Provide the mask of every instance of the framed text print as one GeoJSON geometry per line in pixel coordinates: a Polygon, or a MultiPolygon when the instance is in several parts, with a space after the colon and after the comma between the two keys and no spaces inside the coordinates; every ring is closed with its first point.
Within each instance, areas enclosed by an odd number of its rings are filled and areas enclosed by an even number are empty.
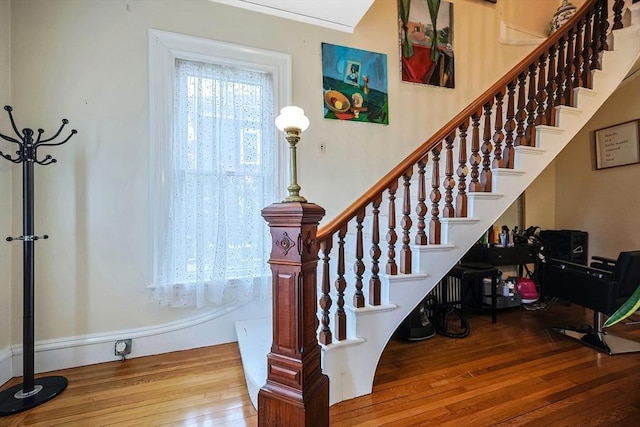
{"type": "Polygon", "coordinates": [[[595,131],[596,169],[600,169],[631,164],[640,163],[640,144],[639,139],[640,119],[627,122],[595,131]]]}

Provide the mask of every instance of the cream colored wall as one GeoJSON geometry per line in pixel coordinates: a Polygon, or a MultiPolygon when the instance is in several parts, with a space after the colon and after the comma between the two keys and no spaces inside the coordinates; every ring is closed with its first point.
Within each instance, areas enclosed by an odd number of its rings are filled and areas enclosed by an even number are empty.
{"type": "MultiPolygon", "coordinates": [[[[327,208],[328,217],[335,215],[530,51],[532,47],[501,46],[496,43],[499,27],[494,4],[472,0],[455,1],[456,90],[400,83],[396,1],[377,0],[352,35],[238,9],[203,0],[122,0],[100,1],[72,0],[23,0],[11,2],[13,89],[16,116],[24,126],[42,127],[49,132],[57,128],[63,116],[80,132],[70,142],[52,151],[59,163],[36,169],[36,204],[37,232],[51,234],[49,241],[37,243],[36,335],[39,340],[130,329],[161,324],[195,315],[195,310],[165,309],[151,304],[148,293],[150,248],[148,191],[149,187],[148,142],[147,33],[149,27],[289,53],[293,56],[293,103],[304,108],[312,123],[299,145],[299,179],[304,197],[327,208]],[[323,120],[320,43],[334,43],[388,54],[390,106],[389,126],[323,120]],[[319,154],[318,145],[326,142],[326,155],[319,154]]],[[[12,317],[14,343],[20,342],[21,320],[15,310],[12,317]]],[[[13,305],[19,307],[21,292],[14,279],[13,305]]],[[[13,264],[13,279],[21,277],[19,256],[13,264]]]]}
{"type": "MultiPolygon", "coordinates": [[[[559,0],[502,0],[496,3],[500,9],[503,22],[507,24],[532,34],[547,35],[549,31],[549,25],[554,13],[562,2],[559,0]]],[[[575,1],[571,3],[577,5],[575,1]]]]}
{"type": "Polygon", "coordinates": [[[320,56],[320,42],[324,41],[384,53],[388,56],[390,108],[389,126],[322,120],[322,103],[312,100],[321,98],[320,86],[316,83],[321,79],[319,66],[312,66],[311,74],[294,69],[294,76],[307,75],[303,82],[305,87],[294,84],[294,96],[304,91],[305,110],[310,113],[312,124],[300,143],[300,169],[302,192],[307,198],[325,207],[328,219],[336,215],[424,141],[485,90],[535,47],[498,45],[499,29],[499,18],[494,4],[473,0],[458,0],[454,2],[454,41],[456,76],[456,90],[424,85],[401,83],[400,78],[396,1],[377,0],[350,36],[334,33],[328,40],[318,40],[316,44],[310,43],[310,58],[318,60],[320,56]],[[318,155],[319,142],[326,142],[326,154],[318,155]],[[350,191],[335,191],[344,188],[344,182],[349,182],[350,191]]]}
{"type": "Polygon", "coordinates": [[[505,212],[495,221],[494,225],[499,229],[505,224],[512,231],[516,225],[517,227],[519,223],[518,211],[519,212],[517,199],[513,204],[509,206],[505,212]]]}
{"type": "Polygon", "coordinates": [[[538,226],[543,230],[552,230],[556,228],[556,163],[552,162],[532,183],[526,190],[525,195],[525,223],[524,227],[538,226]]]}
{"type": "MultiPolygon", "coordinates": [[[[640,165],[621,167],[603,171],[594,171],[594,130],[640,117],[640,79],[636,76],[614,94],[587,125],[564,150],[526,190],[525,226],[537,225],[543,229],[575,229],[589,232],[589,255],[601,255],[615,258],[621,250],[640,249],[640,226],[631,213],[640,210],[640,165]],[[618,186],[619,182],[626,182],[624,202],[619,197],[618,186]],[[615,220],[610,216],[616,211],[615,220]]],[[[579,7],[585,2],[579,0],[571,2],[579,7]]],[[[506,0],[506,6],[513,5],[513,0],[506,0]]]]}
{"type": "MultiPolygon", "coordinates": [[[[11,261],[11,245],[3,241],[0,246],[0,352],[11,344],[11,292],[12,288],[11,261]]],[[[11,52],[11,37],[10,33],[11,27],[11,3],[3,0],[0,4],[0,96],[1,108],[11,103],[11,69],[9,60],[11,52]]],[[[12,194],[12,168],[16,166],[4,160],[0,160],[0,237],[13,236],[18,231],[12,228],[11,212],[12,194]]],[[[10,136],[11,126],[3,108],[0,112],[0,133],[10,136]]]]}
{"type": "MultiPolygon", "coordinates": [[[[534,34],[547,35],[549,32],[549,25],[555,12],[562,3],[562,0],[502,0],[497,2],[502,18],[505,23],[514,27],[534,34]]],[[[584,4],[586,0],[572,0],[570,3],[579,8],[584,4]]]]}
{"type": "Polygon", "coordinates": [[[524,194],[524,205],[522,209],[522,218],[518,218],[517,200],[495,221],[496,226],[507,225],[511,228],[519,222],[517,221],[522,221],[522,230],[526,230],[529,226],[538,226],[543,230],[552,230],[556,228],[556,166],[554,161],[534,180],[526,190],[524,194]]]}
{"type": "MultiPolygon", "coordinates": [[[[11,344],[11,321],[12,309],[11,305],[12,275],[8,274],[11,270],[11,245],[4,241],[0,245],[0,353],[11,344]]],[[[10,2],[0,0],[0,107],[11,104],[10,43],[10,2]]],[[[0,235],[3,240],[5,236],[14,235],[19,230],[12,227],[11,203],[12,199],[12,169],[17,167],[6,160],[0,160],[0,235]]],[[[10,135],[11,129],[6,113],[3,108],[0,112],[0,133],[10,135]]],[[[1,149],[8,151],[3,144],[1,149]]]]}
{"type": "Polygon", "coordinates": [[[581,230],[589,232],[589,255],[599,255],[615,258],[622,250],[640,250],[640,223],[637,218],[640,211],[640,164],[631,165],[600,170],[595,170],[595,138],[594,131],[600,129],[640,118],[640,76],[636,73],[635,77],[619,88],[567,147],[563,150],[555,161],[556,175],[556,228],[581,230]]]}

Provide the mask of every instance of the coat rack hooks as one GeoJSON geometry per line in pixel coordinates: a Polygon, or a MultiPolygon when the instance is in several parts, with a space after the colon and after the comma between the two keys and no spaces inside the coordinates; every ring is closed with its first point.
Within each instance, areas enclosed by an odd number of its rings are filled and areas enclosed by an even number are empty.
{"type": "Polygon", "coordinates": [[[19,240],[23,241],[23,383],[0,392],[0,416],[5,416],[33,408],[50,400],[61,393],[67,387],[67,378],[60,376],[52,376],[34,379],[34,346],[35,324],[34,320],[35,294],[35,241],[42,239],[49,239],[49,235],[35,236],[34,231],[34,164],[45,165],[56,163],[56,159],[48,154],[38,159],[38,149],[42,147],[58,146],[67,142],[77,132],[74,128],[63,141],[54,142],[68,123],[68,119],[63,119],[60,128],[52,137],[43,140],[44,129],[38,129],[36,140],[33,139],[35,132],[30,128],[25,128],[20,132],[14,120],[11,106],[5,106],[4,110],[8,113],[11,125],[17,138],[0,133],[0,138],[17,145],[17,150],[14,156],[0,152],[1,157],[13,163],[22,163],[23,169],[23,235],[16,237],[6,237],[9,242],[19,240]]]}

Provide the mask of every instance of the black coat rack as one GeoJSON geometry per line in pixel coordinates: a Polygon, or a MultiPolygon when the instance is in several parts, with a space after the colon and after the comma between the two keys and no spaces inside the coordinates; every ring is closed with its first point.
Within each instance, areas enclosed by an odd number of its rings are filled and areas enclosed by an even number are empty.
{"type": "Polygon", "coordinates": [[[23,234],[18,237],[7,237],[7,241],[21,240],[23,244],[23,383],[10,388],[0,393],[0,416],[9,415],[35,407],[50,400],[62,392],[67,387],[67,381],[65,377],[57,376],[34,378],[34,342],[35,328],[34,319],[35,295],[34,266],[35,262],[34,243],[40,239],[47,239],[48,235],[38,236],[34,235],[34,164],[47,165],[56,163],[56,159],[47,154],[43,159],[38,159],[37,152],[40,147],[61,145],[67,142],[77,132],[74,128],[68,137],[60,142],[52,142],[57,138],[68,123],[67,119],[62,119],[62,125],[52,138],[42,139],[44,129],[38,129],[38,135],[34,143],[34,130],[26,128],[19,132],[12,115],[12,110],[11,106],[5,106],[13,129],[18,139],[7,136],[0,133],[1,138],[17,145],[16,157],[0,152],[0,156],[14,163],[22,163],[23,169],[23,234]]]}

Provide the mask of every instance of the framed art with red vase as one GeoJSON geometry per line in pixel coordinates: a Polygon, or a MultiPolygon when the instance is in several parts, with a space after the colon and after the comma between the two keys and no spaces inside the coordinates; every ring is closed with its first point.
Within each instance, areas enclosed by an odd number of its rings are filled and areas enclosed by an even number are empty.
{"type": "Polygon", "coordinates": [[[455,88],[453,37],[453,6],[451,2],[438,0],[398,0],[398,14],[401,67],[402,82],[425,84],[449,88],[455,88]]]}

